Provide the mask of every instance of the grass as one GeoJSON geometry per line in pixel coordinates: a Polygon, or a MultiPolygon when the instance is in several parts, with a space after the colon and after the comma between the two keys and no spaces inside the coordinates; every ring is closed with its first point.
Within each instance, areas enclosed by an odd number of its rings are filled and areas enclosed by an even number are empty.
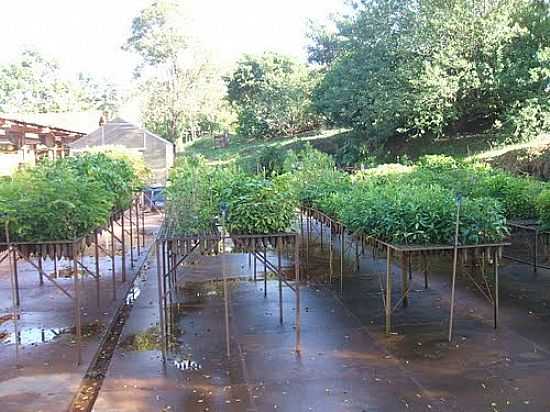
{"type": "MultiPolygon", "coordinates": [[[[391,163],[406,160],[416,160],[423,155],[432,154],[448,155],[460,159],[474,158],[485,159],[492,159],[513,150],[526,149],[533,147],[544,147],[550,144],[550,135],[546,135],[527,143],[511,144],[508,136],[502,133],[491,132],[487,133],[463,135],[436,139],[427,137],[405,140],[395,138],[383,147],[375,148],[370,159],[377,163],[391,163]]],[[[217,148],[212,137],[205,137],[185,146],[182,153],[189,154],[200,154],[213,163],[220,164],[238,162],[245,164],[255,164],[259,154],[267,148],[276,147],[285,150],[298,148],[308,142],[314,147],[324,152],[334,155],[338,153],[345,144],[359,147],[365,144],[365,136],[359,133],[344,129],[333,129],[313,133],[309,136],[301,136],[289,138],[279,138],[270,140],[254,139],[249,139],[239,136],[232,136],[228,148],[217,148]]]]}
{"type": "Polygon", "coordinates": [[[335,141],[343,139],[348,132],[342,129],[334,129],[332,130],[320,131],[310,136],[300,136],[288,138],[278,138],[269,140],[257,139],[250,139],[235,135],[231,136],[229,145],[225,148],[219,148],[212,137],[204,137],[186,145],[180,153],[192,155],[201,155],[214,164],[227,164],[235,162],[255,162],[259,153],[268,148],[277,147],[283,150],[287,150],[301,146],[308,142],[320,150],[327,151],[330,147],[335,145],[335,141]]]}

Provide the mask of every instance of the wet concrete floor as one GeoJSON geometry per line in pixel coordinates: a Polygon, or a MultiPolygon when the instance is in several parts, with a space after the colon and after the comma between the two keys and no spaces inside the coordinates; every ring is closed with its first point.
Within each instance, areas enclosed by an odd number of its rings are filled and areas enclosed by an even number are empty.
{"type": "MultiPolygon", "coordinates": [[[[14,327],[11,317],[11,292],[7,260],[0,265],[0,367],[2,372],[0,376],[0,412],[66,411],[90,362],[94,355],[115,309],[125,297],[130,282],[121,283],[120,259],[116,259],[118,301],[112,302],[111,260],[103,255],[101,259],[100,308],[96,304],[96,280],[85,274],[81,283],[82,347],[83,363],[76,366],[75,308],[73,302],[45,278],[44,285],[40,286],[38,273],[27,263],[19,262],[19,277],[21,296],[21,316],[17,323],[18,334],[14,334],[14,327]],[[16,346],[16,335],[19,342],[16,346]]],[[[153,233],[159,227],[160,215],[147,214],[145,224],[147,238],[145,243],[150,243],[153,233]]],[[[74,281],[70,278],[59,277],[57,282],[72,293],[74,281]]],[[[53,273],[53,262],[45,261],[44,268],[47,273],[53,273]]],[[[91,257],[84,257],[84,264],[93,267],[91,257]]],[[[64,273],[66,264],[59,264],[60,273],[64,273]]],[[[137,264],[142,257],[138,257],[135,249],[134,257],[137,264]]],[[[128,280],[133,276],[128,268],[128,280]]],[[[129,266],[130,256],[128,252],[127,261],[129,266]]]]}
{"type": "MultiPolygon", "coordinates": [[[[537,279],[533,279],[529,267],[506,264],[501,276],[502,306],[500,327],[495,331],[492,322],[492,306],[463,279],[459,279],[454,340],[447,343],[450,262],[444,259],[430,266],[430,288],[424,289],[424,277],[414,274],[409,307],[399,309],[393,316],[394,326],[390,338],[383,335],[383,306],[378,275],[385,272],[385,259],[373,259],[370,253],[361,258],[361,270],[355,273],[352,260],[347,260],[341,296],[338,281],[328,284],[328,250],[312,246],[308,279],[302,288],[302,353],[295,353],[295,297],[291,289],[284,287],[284,324],[279,324],[278,281],[268,280],[268,297],[264,298],[263,281],[251,282],[247,258],[243,255],[227,256],[230,281],[230,359],[225,356],[226,349],[221,261],[219,257],[203,257],[181,273],[174,326],[173,347],[164,366],[161,359],[155,280],[146,283],[129,320],[94,409],[98,412],[138,411],[397,411],[550,411],[550,393],[547,389],[550,363],[550,333],[546,308],[549,300],[550,273],[541,271],[537,279]]],[[[394,267],[394,302],[398,300],[400,276],[394,267]]]]}

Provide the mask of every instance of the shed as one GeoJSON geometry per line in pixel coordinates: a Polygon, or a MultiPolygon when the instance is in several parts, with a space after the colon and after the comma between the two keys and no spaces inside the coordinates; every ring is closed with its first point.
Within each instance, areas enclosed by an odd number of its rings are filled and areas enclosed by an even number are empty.
{"type": "Polygon", "coordinates": [[[76,152],[85,150],[88,148],[104,146],[111,146],[115,145],[124,147],[131,151],[143,154],[144,160],[146,164],[151,170],[153,174],[153,180],[150,185],[166,186],[169,169],[174,165],[175,148],[174,144],[163,138],[147,130],[130,123],[121,118],[115,118],[91,133],[79,139],[70,145],[71,151],[76,152]]]}
{"type": "Polygon", "coordinates": [[[16,169],[24,165],[34,165],[36,161],[44,158],[48,158],[54,160],[67,154],[69,150],[69,145],[83,135],[82,133],[55,127],[48,126],[0,117],[0,176],[4,176],[12,174],[16,169]]]}

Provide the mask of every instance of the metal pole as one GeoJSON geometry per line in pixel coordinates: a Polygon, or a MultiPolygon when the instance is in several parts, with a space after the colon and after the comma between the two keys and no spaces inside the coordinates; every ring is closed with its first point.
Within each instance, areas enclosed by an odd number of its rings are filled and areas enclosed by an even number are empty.
{"type": "Polygon", "coordinates": [[[253,238],[252,240],[253,244],[252,248],[253,252],[253,271],[254,281],[258,280],[257,279],[257,267],[256,250],[256,239],[253,238]]]}
{"type": "Polygon", "coordinates": [[[321,219],[320,222],[320,246],[321,252],[323,249],[323,223],[321,219]]]}
{"type": "Polygon", "coordinates": [[[122,250],[121,254],[122,268],[122,283],[126,282],[126,258],[125,229],[125,221],[124,212],[122,212],[121,217],[121,246],[122,250]]]}
{"type": "Polygon", "coordinates": [[[164,317],[163,299],[162,298],[163,294],[162,283],[161,262],[159,240],[155,240],[156,263],[157,267],[157,280],[158,284],[157,286],[158,290],[159,304],[159,315],[160,327],[162,343],[162,360],[164,364],[166,361],[166,340],[166,333],[164,317]]]}
{"type": "Polygon", "coordinates": [[[306,209],[306,267],[309,271],[309,256],[310,236],[310,214],[309,209],[306,209]]]}
{"type": "Polygon", "coordinates": [[[96,294],[97,306],[99,309],[100,305],[100,276],[99,253],[99,247],[98,245],[99,241],[98,232],[97,229],[94,233],[94,251],[95,263],[96,285],[96,294]]]}
{"type": "Polygon", "coordinates": [[[267,261],[267,246],[264,246],[264,251],[263,255],[264,263],[264,298],[267,298],[267,278],[268,274],[267,261]]]}
{"type": "Polygon", "coordinates": [[[451,304],[450,311],[449,330],[448,339],[450,343],[452,340],[453,325],[454,309],[455,293],[456,281],[457,268],[458,256],[458,239],[459,235],[460,215],[460,211],[461,203],[460,199],[457,199],[457,209],[455,231],[455,240],[454,247],[453,266],[452,281],[451,298],[451,304]]]}
{"type": "Polygon", "coordinates": [[[229,292],[227,283],[225,253],[226,255],[225,244],[225,212],[226,211],[222,212],[221,222],[222,240],[221,238],[222,254],[222,270],[224,293],[225,324],[226,351],[226,354],[229,359],[231,356],[230,340],[229,317],[229,292]]]}
{"type": "Polygon", "coordinates": [[[391,249],[387,246],[387,254],[386,277],[386,294],[385,305],[385,333],[389,336],[391,332],[391,325],[392,303],[392,257],[392,253],[391,249]]]}
{"type": "Polygon", "coordinates": [[[117,301],[116,280],[116,256],[114,232],[114,226],[113,217],[110,218],[111,240],[111,257],[112,277],[113,297],[113,301],[117,301]]]}
{"type": "Polygon", "coordinates": [[[494,266],[495,264],[495,288],[494,311],[494,328],[496,329],[498,325],[499,319],[499,251],[497,248],[495,251],[494,266]]]}
{"type": "Polygon", "coordinates": [[[143,248],[145,248],[145,208],[143,196],[144,197],[143,193],[142,192],[142,206],[141,210],[142,226],[142,240],[143,248]]]}
{"type": "MultiPolygon", "coordinates": [[[[360,265],[359,248],[359,244],[357,241],[355,244],[355,249],[356,265],[356,269],[358,273],[360,270],[360,265]]],[[[352,241],[353,243],[353,238],[352,241]]]]}
{"type": "Polygon", "coordinates": [[[42,286],[44,285],[43,274],[42,276],[43,269],[43,265],[42,258],[41,254],[39,254],[38,259],[39,277],[39,285],[42,286]]]}
{"type": "Polygon", "coordinates": [[[534,246],[533,265],[533,272],[536,278],[537,274],[538,258],[539,240],[539,237],[538,230],[536,230],[535,233],[534,246]]]}
{"type": "Polygon", "coordinates": [[[409,283],[407,271],[407,267],[406,263],[408,255],[403,252],[401,254],[401,264],[402,284],[402,288],[403,306],[406,307],[408,306],[408,299],[409,293],[408,291],[409,287],[409,283]]]}
{"type": "Polygon", "coordinates": [[[140,224],[139,205],[139,200],[135,200],[135,208],[136,224],[136,228],[137,248],[138,256],[142,255],[141,254],[140,230],[139,232],[140,224]]]}
{"type": "Polygon", "coordinates": [[[130,253],[130,258],[131,268],[134,268],[134,261],[133,240],[133,227],[132,208],[132,204],[129,209],[129,225],[130,253]]]}
{"type": "Polygon", "coordinates": [[[80,365],[82,362],[81,339],[81,324],[80,301],[80,287],[78,267],[77,265],[78,255],[76,251],[76,246],[73,242],[73,274],[75,294],[76,327],[77,345],[77,365],[80,365]]]}
{"type": "Polygon", "coordinates": [[[427,289],[429,287],[428,276],[428,266],[427,257],[425,252],[422,253],[423,268],[425,285],[425,289],[427,289]]]}
{"type": "Polygon", "coordinates": [[[18,276],[18,257],[15,249],[12,245],[12,258],[14,263],[13,266],[14,279],[16,294],[16,303],[18,308],[20,308],[20,294],[18,276]]]}
{"type": "Polygon", "coordinates": [[[340,239],[340,295],[343,295],[343,281],[344,261],[344,229],[343,225],[340,225],[341,230],[340,239]]]}
{"type": "Polygon", "coordinates": [[[283,298],[282,281],[281,276],[282,278],[281,267],[282,267],[281,262],[281,246],[282,240],[278,238],[277,245],[277,266],[279,285],[279,304],[280,320],[280,324],[284,323],[283,322],[283,298]]]}
{"type": "Polygon", "coordinates": [[[17,290],[17,286],[15,280],[15,272],[14,268],[16,267],[17,263],[13,260],[11,240],[9,232],[9,222],[6,218],[5,227],[5,236],[8,249],[8,262],[10,269],[10,281],[12,304],[12,319],[14,327],[15,345],[15,361],[16,367],[19,367],[19,333],[17,321],[19,317],[19,300],[17,290]]]}
{"type": "Polygon", "coordinates": [[[329,223],[329,282],[332,286],[333,268],[333,229],[332,218],[329,223]]]}
{"type": "Polygon", "coordinates": [[[300,241],[298,237],[296,237],[295,250],[295,271],[296,283],[295,287],[296,299],[296,352],[299,353],[301,352],[301,323],[300,300],[300,256],[299,258],[300,251],[300,247],[299,243],[300,241]]]}

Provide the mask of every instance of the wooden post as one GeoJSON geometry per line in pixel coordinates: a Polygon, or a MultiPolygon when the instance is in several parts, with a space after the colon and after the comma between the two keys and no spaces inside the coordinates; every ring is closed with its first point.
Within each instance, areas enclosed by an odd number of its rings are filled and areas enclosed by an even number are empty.
{"type": "Polygon", "coordinates": [[[386,278],[386,288],[385,311],[385,332],[388,337],[391,332],[391,325],[392,303],[392,251],[388,245],[387,250],[386,278]]]}

